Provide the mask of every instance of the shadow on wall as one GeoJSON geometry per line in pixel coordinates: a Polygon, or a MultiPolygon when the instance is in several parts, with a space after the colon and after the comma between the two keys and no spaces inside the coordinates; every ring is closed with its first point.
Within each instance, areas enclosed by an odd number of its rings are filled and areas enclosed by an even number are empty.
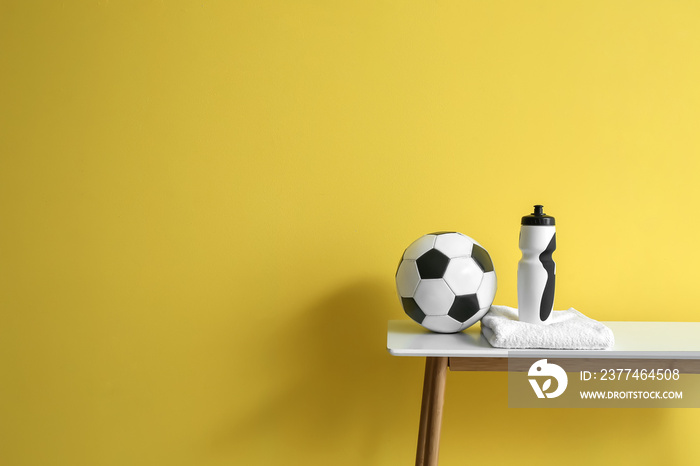
{"type": "Polygon", "coordinates": [[[448,372],[448,378],[440,453],[441,457],[458,458],[465,453],[465,436],[469,438],[469,445],[479,444],[479,451],[471,454],[471,460],[488,461],[496,453],[504,463],[521,459],[521,464],[556,464],[579,465],[604,464],[685,464],[676,458],[682,449],[659,447],[672,436],[672,417],[667,409],[544,409],[522,409],[508,408],[508,374],[504,372],[448,372]],[[546,446],[547,454],[543,457],[537,453],[540,446],[546,446]]]}
{"type": "MultiPolygon", "coordinates": [[[[402,411],[402,407],[412,406],[411,412],[405,414],[417,419],[423,366],[422,360],[412,360],[417,370],[406,371],[407,364],[399,364],[386,352],[386,335],[387,321],[400,315],[391,311],[397,304],[393,287],[387,287],[386,282],[367,280],[349,285],[331,294],[303,313],[279,338],[275,346],[289,353],[282,359],[292,361],[299,373],[299,383],[243,419],[238,418],[231,424],[214,433],[214,449],[225,455],[229,448],[237,450],[258,449],[261,439],[265,439],[265,451],[249,452],[259,464],[284,464],[314,464],[314,458],[319,462],[333,460],[335,464],[365,464],[376,455],[380,442],[395,435],[396,411],[402,411]],[[412,389],[401,390],[402,386],[412,389]]],[[[276,361],[268,361],[271,371],[276,361]]],[[[407,452],[409,456],[413,454],[411,445],[407,452]]]]}

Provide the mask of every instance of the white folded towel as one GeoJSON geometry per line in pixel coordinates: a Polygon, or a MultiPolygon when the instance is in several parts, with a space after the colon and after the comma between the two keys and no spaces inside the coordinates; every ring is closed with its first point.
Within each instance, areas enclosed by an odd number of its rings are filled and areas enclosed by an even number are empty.
{"type": "Polygon", "coordinates": [[[493,347],[514,349],[529,348],[558,349],[608,349],[614,346],[614,336],[610,328],[599,322],[589,318],[573,308],[562,311],[553,311],[546,324],[540,325],[518,321],[518,310],[507,306],[492,305],[481,321],[482,333],[493,347]]]}

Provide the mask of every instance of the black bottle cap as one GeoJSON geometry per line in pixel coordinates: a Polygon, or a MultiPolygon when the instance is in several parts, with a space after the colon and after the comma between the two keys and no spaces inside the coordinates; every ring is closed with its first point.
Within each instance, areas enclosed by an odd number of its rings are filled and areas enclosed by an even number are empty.
{"type": "Polygon", "coordinates": [[[544,214],[542,205],[534,205],[534,211],[531,215],[523,216],[521,223],[523,225],[544,225],[546,226],[555,225],[555,218],[544,214]]]}

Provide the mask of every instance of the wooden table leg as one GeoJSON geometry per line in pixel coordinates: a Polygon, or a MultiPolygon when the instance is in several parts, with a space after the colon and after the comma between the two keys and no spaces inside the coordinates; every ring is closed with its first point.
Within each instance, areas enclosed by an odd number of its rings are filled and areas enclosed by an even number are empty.
{"type": "Polygon", "coordinates": [[[444,403],[444,394],[448,357],[426,357],[426,364],[422,400],[418,442],[416,458],[416,466],[437,466],[442,415],[444,403]]]}
{"type": "Polygon", "coordinates": [[[421,408],[416,459],[416,466],[423,466],[424,464],[427,430],[430,406],[432,383],[432,377],[434,362],[434,358],[430,357],[426,357],[424,380],[421,408]]]}

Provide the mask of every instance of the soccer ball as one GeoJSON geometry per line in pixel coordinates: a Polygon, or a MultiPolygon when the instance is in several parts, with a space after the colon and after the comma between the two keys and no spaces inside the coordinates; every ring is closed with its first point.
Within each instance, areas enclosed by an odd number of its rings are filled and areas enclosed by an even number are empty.
{"type": "Polygon", "coordinates": [[[494,299],[497,287],[497,281],[492,261],[488,253],[481,245],[471,238],[458,232],[440,232],[425,235],[412,243],[405,251],[396,273],[397,290],[405,312],[410,318],[430,330],[442,333],[454,333],[466,329],[481,319],[490,307],[494,299]]]}

